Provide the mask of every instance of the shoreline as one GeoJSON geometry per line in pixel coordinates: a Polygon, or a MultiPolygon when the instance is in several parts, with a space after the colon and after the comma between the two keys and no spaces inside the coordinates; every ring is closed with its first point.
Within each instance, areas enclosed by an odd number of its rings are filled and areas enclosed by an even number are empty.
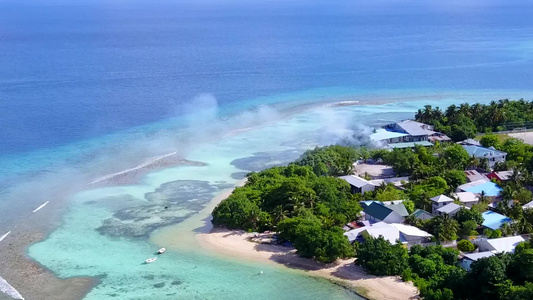
{"type": "MultiPolygon", "coordinates": [[[[219,228],[214,228],[211,222],[211,213],[215,206],[225,199],[233,192],[234,188],[228,188],[215,196],[212,200],[202,211],[181,223],[163,228],[153,233],[150,238],[150,242],[160,247],[164,247],[172,251],[187,251],[196,252],[200,251],[207,255],[219,257],[237,262],[247,262],[268,265],[298,272],[309,276],[320,277],[350,290],[365,298],[373,300],[395,300],[418,299],[418,289],[411,283],[403,282],[400,278],[391,276],[379,277],[367,274],[362,268],[354,264],[355,258],[340,260],[331,264],[321,264],[311,259],[299,257],[292,248],[275,245],[261,244],[247,240],[254,234],[238,230],[230,230],[219,228]],[[179,243],[173,243],[179,239],[179,243]]],[[[244,185],[246,179],[239,181],[235,187],[244,185]]]]}
{"type": "Polygon", "coordinates": [[[216,228],[207,233],[199,233],[195,235],[197,242],[203,249],[228,258],[278,266],[301,271],[310,276],[322,277],[347,288],[366,298],[374,300],[395,300],[418,299],[418,290],[410,283],[403,282],[400,278],[391,276],[379,277],[367,274],[362,268],[354,264],[355,259],[340,260],[331,264],[324,264],[318,263],[311,259],[299,257],[294,249],[281,246],[255,243],[248,240],[253,234],[238,230],[229,230],[216,228]]]}

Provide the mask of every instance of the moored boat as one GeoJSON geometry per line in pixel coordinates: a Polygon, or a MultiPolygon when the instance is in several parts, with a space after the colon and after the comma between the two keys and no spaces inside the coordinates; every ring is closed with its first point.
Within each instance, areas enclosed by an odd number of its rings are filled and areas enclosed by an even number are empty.
{"type": "Polygon", "coordinates": [[[158,257],[155,257],[147,259],[146,258],[145,263],[147,263],[148,264],[154,262],[157,258],[158,257]]]}
{"type": "Polygon", "coordinates": [[[159,254],[163,254],[166,250],[166,248],[162,248],[158,250],[157,253],[159,254]]]}

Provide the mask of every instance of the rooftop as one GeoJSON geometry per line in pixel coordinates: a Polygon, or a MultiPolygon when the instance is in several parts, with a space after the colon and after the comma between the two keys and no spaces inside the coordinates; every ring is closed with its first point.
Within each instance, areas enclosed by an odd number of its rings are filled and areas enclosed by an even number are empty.
{"type": "Polygon", "coordinates": [[[458,143],[465,145],[468,145],[481,146],[480,142],[473,139],[469,139],[471,138],[464,140],[458,143]]]}
{"type": "Polygon", "coordinates": [[[484,220],[482,224],[485,227],[489,228],[493,230],[499,229],[504,223],[508,223],[512,221],[509,217],[502,215],[492,211],[487,211],[481,214],[484,220]]]}
{"type": "Polygon", "coordinates": [[[490,197],[494,197],[498,196],[501,190],[502,190],[498,185],[493,182],[492,182],[487,179],[482,179],[484,180],[479,180],[465,184],[459,186],[458,189],[466,192],[470,192],[476,194],[482,194],[484,191],[484,195],[490,197]]]}
{"type": "Polygon", "coordinates": [[[433,202],[452,202],[455,200],[445,195],[441,195],[443,194],[436,196],[429,199],[433,202]]]}
{"type": "Polygon", "coordinates": [[[502,181],[510,180],[512,178],[513,172],[514,171],[499,171],[497,172],[493,172],[494,176],[495,175],[502,181]]]}
{"type": "Polygon", "coordinates": [[[405,217],[409,215],[409,214],[404,204],[402,203],[396,203],[392,204],[389,204],[385,206],[390,209],[391,209],[400,215],[400,216],[405,217]]]}
{"type": "Polygon", "coordinates": [[[432,235],[427,232],[420,229],[414,226],[396,223],[391,223],[393,224],[389,224],[397,229],[403,234],[411,236],[427,237],[431,237],[432,235]]]}
{"type": "Polygon", "coordinates": [[[511,236],[509,237],[505,237],[493,239],[490,239],[486,240],[495,250],[497,253],[506,252],[514,252],[515,246],[521,242],[526,241],[520,236],[511,236]]]}
{"type": "Polygon", "coordinates": [[[486,252],[469,253],[464,255],[464,257],[470,260],[475,261],[481,258],[489,257],[494,255],[496,254],[490,251],[484,251],[486,252]]]}
{"type": "Polygon", "coordinates": [[[385,129],[376,129],[374,133],[369,136],[370,139],[374,141],[378,141],[395,138],[401,137],[408,136],[408,134],[390,131],[389,131],[385,129]]]}
{"type": "Polygon", "coordinates": [[[368,207],[364,209],[364,213],[371,216],[375,217],[377,219],[382,220],[384,219],[393,212],[393,210],[387,206],[384,205],[380,203],[371,203],[368,207]]]}
{"type": "Polygon", "coordinates": [[[428,147],[428,146],[432,146],[434,145],[430,142],[426,141],[422,141],[418,142],[413,142],[397,143],[389,144],[388,147],[391,148],[413,148],[417,145],[428,147]]]}
{"type": "Polygon", "coordinates": [[[465,192],[461,192],[455,193],[456,197],[458,198],[460,202],[465,203],[473,202],[477,202],[478,200],[477,196],[473,193],[469,191],[465,192]]]}
{"type": "Polygon", "coordinates": [[[425,128],[429,128],[429,125],[411,120],[405,120],[396,124],[400,127],[411,136],[415,136],[430,135],[436,133],[433,131],[425,128]]]}
{"type": "Polygon", "coordinates": [[[345,175],[347,176],[342,176],[338,178],[345,180],[351,185],[360,188],[367,185],[371,185],[373,184],[369,181],[365,179],[355,175],[345,175]]]}
{"type": "Polygon", "coordinates": [[[452,202],[436,210],[439,212],[446,214],[450,214],[454,213],[459,210],[462,206],[459,205],[452,202]]]}
{"type": "Polygon", "coordinates": [[[506,155],[507,153],[500,151],[497,150],[492,147],[487,148],[478,146],[470,145],[463,145],[462,147],[467,151],[470,156],[480,157],[484,157],[501,156],[506,155]]]}
{"type": "Polygon", "coordinates": [[[416,218],[419,219],[423,219],[425,217],[429,219],[433,217],[434,216],[430,213],[426,211],[421,209],[418,209],[414,211],[412,215],[416,218]]]}
{"type": "Polygon", "coordinates": [[[526,209],[533,208],[533,201],[531,201],[527,203],[522,206],[523,209],[526,209]]]}
{"type": "Polygon", "coordinates": [[[475,170],[466,170],[468,171],[464,171],[464,173],[468,179],[469,182],[472,182],[480,180],[486,180],[487,178],[487,177],[475,170]]]}

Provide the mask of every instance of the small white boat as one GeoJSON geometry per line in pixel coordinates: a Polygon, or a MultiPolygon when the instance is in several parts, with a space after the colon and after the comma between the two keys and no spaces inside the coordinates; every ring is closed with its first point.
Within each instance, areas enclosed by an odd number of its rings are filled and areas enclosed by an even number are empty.
{"type": "Polygon", "coordinates": [[[158,250],[157,253],[159,254],[163,254],[166,250],[166,248],[162,248],[158,250]]]}
{"type": "Polygon", "coordinates": [[[145,263],[147,263],[148,264],[153,262],[156,261],[157,257],[152,257],[154,258],[150,258],[146,260],[145,259],[145,263]]]}

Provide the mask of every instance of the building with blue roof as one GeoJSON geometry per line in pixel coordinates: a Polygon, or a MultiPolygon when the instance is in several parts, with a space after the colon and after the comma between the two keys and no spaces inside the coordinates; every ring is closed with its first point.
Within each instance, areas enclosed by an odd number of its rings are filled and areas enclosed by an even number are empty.
{"type": "Polygon", "coordinates": [[[487,148],[479,146],[471,145],[461,145],[467,151],[469,155],[478,158],[482,158],[487,159],[490,167],[493,168],[496,163],[505,161],[507,153],[502,151],[499,151],[492,147],[487,148]]]}
{"type": "Polygon", "coordinates": [[[508,217],[492,211],[487,211],[481,214],[484,220],[482,224],[483,226],[492,230],[500,229],[503,224],[512,222],[512,219],[508,217]]]}
{"type": "Polygon", "coordinates": [[[502,190],[497,184],[487,179],[483,179],[485,180],[480,180],[461,185],[456,190],[464,192],[469,192],[481,195],[483,192],[485,196],[490,197],[495,197],[499,196],[499,195],[502,190]]]}

